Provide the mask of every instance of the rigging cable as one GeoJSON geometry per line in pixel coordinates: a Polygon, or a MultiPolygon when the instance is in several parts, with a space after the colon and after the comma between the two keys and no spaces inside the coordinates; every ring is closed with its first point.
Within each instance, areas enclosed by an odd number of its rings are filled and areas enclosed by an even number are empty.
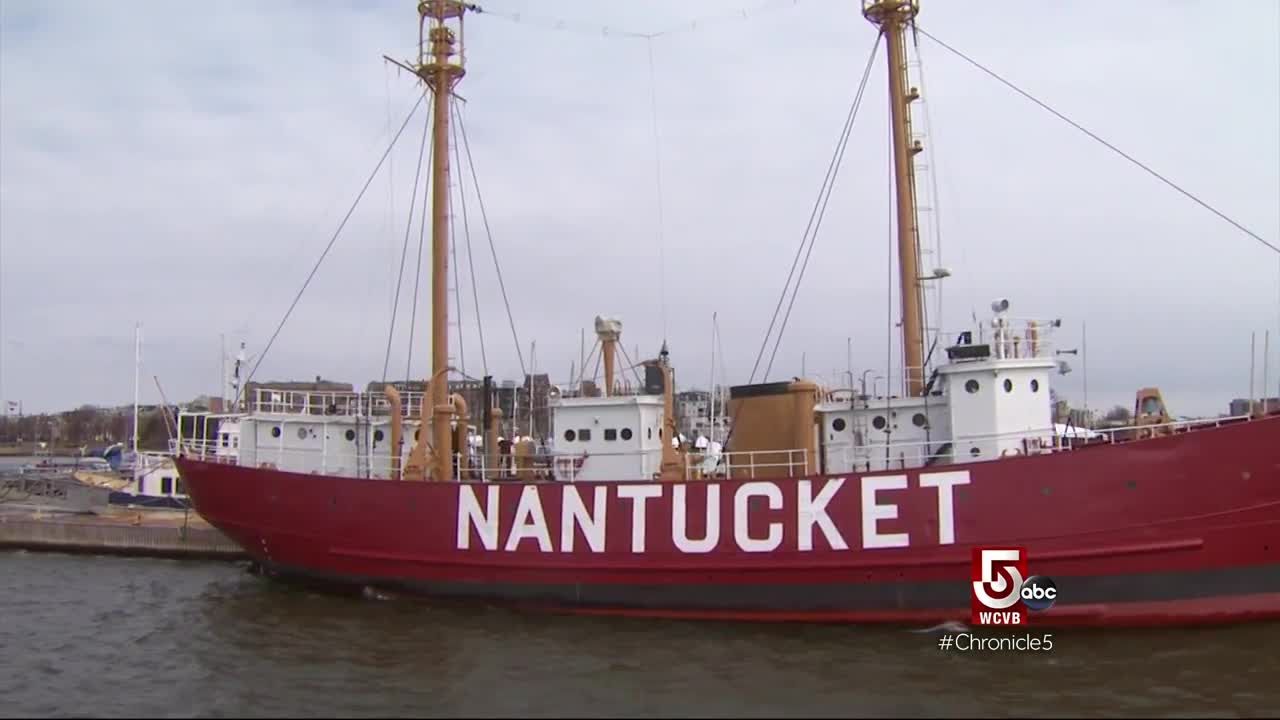
{"type": "MultiPolygon", "coordinates": [[[[618,346],[629,366],[636,378],[638,387],[643,388],[644,386],[644,379],[640,376],[638,368],[641,366],[634,362],[627,352],[623,343],[618,343],[618,346]]],[[[609,390],[612,394],[612,389],[609,390]]]]}
{"type": "Polygon", "coordinates": [[[1082,126],[966,55],[921,28],[919,32],[951,52],[1042,108],[1109,149],[1219,217],[1239,230],[1275,252],[1280,253],[1280,248],[1255,233],[1146,165],[1082,126]]]}
{"type": "MultiPolygon", "coordinates": [[[[941,219],[941,200],[938,188],[939,170],[938,138],[934,133],[934,127],[931,117],[929,96],[923,68],[923,60],[918,39],[918,33],[913,22],[913,36],[919,73],[920,92],[926,129],[929,140],[932,159],[929,164],[929,174],[934,237],[935,267],[944,267],[941,219]]],[[[935,332],[935,340],[944,333],[943,322],[943,284],[939,282],[935,286],[937,312],[935,332]]]]}
{"type": "Polygon", "coordinates": [[[321,265],[378,173],[411,120],[426,97],[425,91],[419,97],[410,112],[384,152],[324,250],[297,294],[248,375],[245,382],[238,389],[236,399],[238,403],[242,389],[251,379],[262,362],[321,265]]]}
{"type": "MultiPolygon", "coordinates": [[[[779,299],[765,337],[759,350],[748,383],[754,382],[763,354],[776,325],[778,317],[788,292],[803,250],[818,211],[823,192],[830,181],[839,159],[839,148],[850,130],[856,111],[856,100],[851,106],[837,144],[837,150],[834,152],[807,224],[779,299]]],[[[880,38],[878,36],[871,55],[872,61],[878,48],[880,38]]]]}
{"type": "MultiPolygon", "coordinates": [[[[894,297],[894,258],[897,241],[895,232],[896,210],[895,204],[891,201],[888,205],[889,213],[886,276],[886,372],[885,376],[886,384],[884,416],[886,420],[883,438],[885,457],[885,469],[889,468],[891,455],[890,436],[892,425],[889,421],[893,416],[892,408],[893,388],[893,348],[894,324],[893,319],[894,297]]],[[[896,184],[895,149],[893,134],[893,122],[891,117],[888,126],[888,144],[889,148],[887,168],[888,190],[889,197],[895,197],[897,190],[896,184]]],[[[901,343],[900,351],[903,360],[902,389],[906,392],[910,369],[906,367],[906,340],[904,332],[898,334],[901,343]]],[[[902,316],[902,324],[905,329],[905,314],[906,310],[905,305],[901,308],[902,316]]]]}
{"type": "MultiPolygon", "coordinates": [[[[827,174],[819,193],[819,197],[811,213],[810,219],[797,251],[790,273],[774,312],[774,316],[762,344],[747,384],[753,383],[764,351],[776,322],[794,273],[810,229],[819,210],[822,198],[822,192],[833,179],[835,170],[842,158],[843,148],[847,146],[847,141],[860,104],[865,91],[871,70],[879,47],[881,36],[877,35],[861,80],[859,89],[852,104],[843,129],[841,137],[837,144],[837,148],[828,167],[827,174]]],[[[738,418],[743,406],[739,405],[731,414],[728,420],[728,428],[723,445],[725,452],[729,452],[732,437],[738,425],[738,418]]],[[[780,340],[783,328],[779,328],[779,340],[780,340]]],[[[779,344],[775,344],[774,352],[775,356],[779,344]]],[[[810,251],[813,246],[810,242],[810,251]]],[[[786,320],[782,323],[785,327],[786,320]]],[[[799,283],[797,278],[797,289],[799,283]]],[[[789,318],[790,309],[787,314],[789,318]]]]}
{"type": "MultiPolygon", "coordinates": [[[[389,331],[384,359],[384,366],[382,380],[385,384],[387,376],[392,342],[394,335],[404,269],[416,204],[417,193],[420,181],[424,155],[427,155],[427,142],[432,123],[428,120],[424,125],[414,182],[408,219],[406,225],[402,250],[389,331]]],[[[424,214],[426,209],[424,197],[424,214]]]]}
{"type": "MultiPolygon", "coordinates": [[[[419,304],[419,291],[422,272],[422,256],[425,240],[425,231],[429,207],[428,197],[431,192],[431,181],[430,176],[423,189],[423,201],[420,226],[420,233],[415,266],[416,268],[413,298],[409,328],[409,339],[407,353],[405,381],[407,387],[412,378],[412,362],[416,325],[416,311],[419,304]]],[[[432,165],[434,158],[434,143],[428,149],[428,165],[432,165]]]]}
{"type": "Polygon", "coordinates": [[[509,322],[512,335],[521,369],[522,375],[527,375],[523,354],[518,338],[509,300],[502,274],[490,226],[480,190],[467,133],[460,109],[458,115],[458,123],[471,172],[473,181],[477,194],[477,202],[488,239],[500,289],[509,322]]]}
{"type": "MultiPolygon", "coordinates": [[[[389,231],[394,232],[393,226],[395,214],[395,188],[394,157],[390,157],[388,164],[388,186],[389,212],[387,221],[389,231]]],[[[390,76],[390,64],[384,62],[384,82],[387,100],[386,107],[386,132],[390,134],[393,121],[391,106],[390,76]]],[[[395,297],[392,301],[393,307],[396,302],[395,297]]]]}
{"type": "Polygon", "coordinates": [[[825,216],[825,212],[833,189],[835,180],[846,149],[853,125],[864,96],[880,42],[879,34],[867,61],[858,91],[853,102],[848,120],[838,146],[830,175],[830,181],[827,185],[825,198],[820,195],[821,206],[813,226],[813,231],[809,238],[809,242],[786,312],[780,325],[771,356],[763,377],[767,379],[781,344],[781,340],[798,294],[799,288],[808,265],[818,232],[825,216]]]}
{"type": "MultiPolygon", "coordinates": [[[[484,376],[489,374],[480,305],[478,297],[478,290],[473,259],[472,241],[469,230],[469,224],[467,208],[465,198],[465,183],[460,176],[459,181],[459,198],[461,207],[470,276],[473,294],[473,304],[475,309],[484,376]]],[[[454,125],[454,149],[457,164],[460,170],[462,165],[459,145],[457,135],[457,123],[454,125]]],[[[454,108],[455,116],[460,124],[460,117],[457,113],[457,107],[455,104],[454,108]]]]}
{"type": "MultiPolygon", "coordinates": [[[[456,308],[456,320],[460,369],[465,373],[465,346],[463,334],[463,322],[458,265],[456,251],[457,246],[456,239],[456,225],[453,221],[453,199],[452,186],[446,192],[447,199],[449,230],[449,251],[452,257],[451,262],[454,278],[454,304],[456,308]]],[[[459,184],[459,194],[462,190],[460,182],[459,184]]],[[[446,162],[447,160],[447,143],[446,145],[446,162]]]]}
{"type": "Polygon", "coordinates": [[[665,257],[664,218],[661,152],[658,118],[656,88],[656,77],[652,46],[652,38],[647,38],[646,43],[650,86],[651,114],[654,143],[656,189],[657,193],[657,229],[660,266],[659,270],[660,286],[660,309],[664,342],[667,338],[668,333],[667,312],[667,297],[665,289],[665,257]]]}
{"type": "Polygon", "coordinates": [[[613,38],[649,40],[687,31],[694,31],[721,21],[736,19],[749,19],[749,13],[756,14],[772,10],[771,6],[796,6],[800,0],[767,0],[752,7],[718,14],[708,14],[656,32],[641,32],[613,27],[572,22],[561,19],[527,13],[514,13],[486,9],[484,14],[508,20],[517,24],[534,26],[540,25],[547,29],[613,38]]]}

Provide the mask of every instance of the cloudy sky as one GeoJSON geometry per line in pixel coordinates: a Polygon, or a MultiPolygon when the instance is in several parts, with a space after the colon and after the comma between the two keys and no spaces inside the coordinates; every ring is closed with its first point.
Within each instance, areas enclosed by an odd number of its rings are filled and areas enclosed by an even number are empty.
{"type": "MultiPolygon", "coordinates": [[[[159,400],[154,375],[172,402],[218,391],[222,340],[260,353],[419,92],[412,77],[382,59],[413,57],[418,33],[414,2],[220,0],[202,4],[145,0],[0,0],[0,394],[32,412],[132,400],[134,323],[144,325],[143,400],[159,400]]],[[[681,386],[710,381],[712,313],[718,314],[726,381],[747,381],[876,34],[851,0],[554,1],[486,0],[466,24],[467,74],[458,89],[484,204],[526,362],[564,382],[597,313],[622,317],[627,352],[651,357],[666,337],[681,386]],[[650,56],[653,61],[659,143],[655,144],[650,56]],[[661,225],[656,163],[661,158],[661,225]]],[[[1256,375],[1261,385],[1263,332],[1271,331],[1270,387],[1280,386],[1280,256],[921,36],[924,103],[917,106],[926,226],[942,247],[924,262],[952,270],[942,287],[942,326],[961,330],[996,297],[1008,297],[1018,317],[1062,318],[1061,346],[1078,349],[1087,323],[1089,405],[1132,404],[1134,389],[1156,384],[1178,414],[1215,414],[1250,390],[1250,334],[1257,332],[1256,375]]],[[[1179,0],[972,3],[925,2],[920,25],[1168,176],[1276,245],[1280,239],[1280,4],[1261,0],[1233,5],[1179,0]]],[[[889,286],[891,242],[886,76],[882,56],[874,71],[770,379],[806,372],[835,385],[843,373],[881,375],[896,358],[897,285],[889,286]]],[[[259,368],[258,380],[325,377],[357,384],[381,378],[424,114],[417,114],[259,368]]],[[[469,176],[467,207],[488,372],[502,379],[521,372],[469,176]]],[[[468,375],[484,374],[460,206],[456,206],[465,363],[468,375]]],[[[405,375],[417,236],[415,220],[389,374],[405,375]]],[[[424,374],[429,356],[429,286],[420,291],[412,373],[424,374]]],[[[1083,400],[1083,361],[1055,385],[1076,404],[1083,400]]]]}

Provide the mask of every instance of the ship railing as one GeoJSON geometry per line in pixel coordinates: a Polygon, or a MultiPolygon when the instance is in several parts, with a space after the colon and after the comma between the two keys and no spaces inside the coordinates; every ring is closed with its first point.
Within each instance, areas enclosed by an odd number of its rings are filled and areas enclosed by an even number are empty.
{"type": "Polygon", "coordinates": [[[558,392],[551,396],[551,400],[564,399],[589,398],[649,396],[662,397],[661,393],[649,393],[644,385],[619,381],[615,383],[615,390],[606,397],[602,386],[597,386],[589,392],[584,388],[571,385],[555,386],[558,392]]]}
{"type": "MultiPolygon", "coordinates": [[[[523,477],[578,482],[584,477],[600,478],[588,464],[593,459],[613,459],[622,458],[640,460],[647,457],[660,462],[661,449],[576,453],[568,452],[549,452],[529,456],[528,464],[522,469],[516,456],[500,454],[498,467],[486,469],[487,457],[478,452],[469,457],[466,473],[459,472],[458,453],[454,461],[455,480],[507,480],[523,477]]],[[[808,475],[812,470],[810,452],[803,449],[782,449],[711,453],[696,451],[684,452],[682,476],[686,480],[721,478],[771,478],[808,475]]],[[[658,479],[624,474],[608,480],[658,479]]]]}
{"type": "Polygon", "coordinates": [[[685,479],[732,478],[757,478],[798,477],[807,476],[813,471],[810,451],[799,448],[786,449],[720,452],[690,451],[686,453],[685,479]]]}
{"type": "Polygon", "coordinates": [[[912,467],[940,462],[967,462],[972,460],[964,448],[979,448],[978,460],[990,460],[1011,455],[1029,455],[1068,451],[1100,444],[1111,444],[1180,433],[1250,420],[1249,414],[1209,418],[1187,419],[1163,423],[1141,424],[1091,429],[1069,425],[1062,429],[1057,425],[1040,429],[999,433],[959,434],[924,440],[857,444],[851,440],[828,443],[828,449],[840,452],[845,462],[854,463],[872,461],[888,469],[912,467]],[[988,451],[993,447],[1003,448],[993,457],[988,451]]]}
{"type": "Polygon", "coordinates": [[[1100,434],[1106,442],[1112,443],[1121,442],[1214,427],[1220,427],[1227,424],[1233,424],[1254,419],[1248,414],[1207,418],[1199,418],[1149,424],[1133,424],[1117,427],[1106,427],[1090,431],[1100,434]]]}
{"type": "MultiPolygon", "coordinates": [[[[1068,428],[1062,433],[1057,426],[1016,432],[946,436],[920,441],[856,444],[852,441],[827,444],[827,452],[838,451],[854,470],[869,460],[885,469],[915,467],[937,463],[985,461],[1008,455],[1041,454],[1076,450],[1101,444],[1118,443],[1249,421],[1248,414],[1101,429],[1068,428]],[[969,456],[969,448],[980,447],[979,457],[969,456]]],[[[246,456],[244,448],[227,448],[214,439],[185,439],[171,441],[170,453],[226,464],[244,464],[305,473],[350,475],[354,477],[389,478],[391,455],[386,453],[351,452],[351,446],[342,447],[337,440],[333,448],[286,448],[272,445],[259,447],[246,456]]],[[[498,453],[497,462],[490,467],[490,456],[478,447],[467,457],[466,470],[461,470],[460,454],[455,455],[452,474],[455,480],[490,481],[534,478],[579,481],[590,458],[661,456],[661,449],[617,452],[539,452],[523,458],[511,453],[498,453]]],[[[769,478],[803,476],[818,471],[805,448],[725,452],[685,451],[681,470],[685,479],[735,478],[769,478]]],[[[638,477],[604,478],[610,480],[649,479],[638,477]]],[[[402,462],[409,457],[406,445],[402,462]]]]}
{"type": "MultiPolygon", "coordinates": [[[[267,444],[250,450],[224,447],[215,439],[175,439],[170,442],[170,455],[181,454],[198,460],[312,474],[334,474],[376,479],[391,478],[391,455],[387,453],[353,453],[349,443],[345,446],[335,443],[335,448],[290,448],[267,444]]],[[[661,464],[661,449],[629,451],[579,453],[550,451],[521,456],[511,453],[497,453],[495,458],[478,447],[464,459],[462,453],[453,453],[452,480],[473,482],[514,481],[525,479],[576,482],[588,477],[594,480],[648,480],[657,478],[623,471],[615,477],[600,478],[597,466],[589,467],[590,460],[626,458],[636,460],[635,467],[644,467],[643,458],[650,458],[650,468],[661,464]]],[[[723,478],[771,478],[807,475],[814,471],[809,452],[803,449],[780,449],[713,453],[693,451],[684,452],[680,473],[685,480],[723,478]]],[[[409,459],[409,448],[406,444],[400,467],[409,459]]]]}
{"type": "Polygon", "coordinates": [[[851,436],[826,444],[828,456],[833,452],[846,464],[856,470],[905,469],[938,464],[991,460],[999,456],[1041,454],[1069,449],[1069,436],[1058,435],[1053,426],[1040,429],[1000,433],[947,435],[928,439],[864,443],[856,443],[851,436]],[[970,455],[970,449],[978,449],[978,455],[970,455]]]}
{"type": "MultiPolygon", "coordinates": [[[[391,405],[382,392],[369,393],[338,391],[290,390],[274,390],[270,388],[257,388],[250,406],[251,412],[255,414],[297,414],[315,416],[358,416],[362,417],[391,415],[391,405]]],[[[403,417],[420,417],[426,394],[418,391],[408,391],[400,393],[403,417]]]]}
{"type": "Polygon", "coordinates": [[[1058,319],[1007,317],[990,320],[967,327],[934,329],[938,336],[938,348],[935,352],[934,359],[945,358],[945,349],[960,344],[989,345],[992,359],[1054,359],[1057,354],[1055,331],[1061,323],[1058,319]]]}

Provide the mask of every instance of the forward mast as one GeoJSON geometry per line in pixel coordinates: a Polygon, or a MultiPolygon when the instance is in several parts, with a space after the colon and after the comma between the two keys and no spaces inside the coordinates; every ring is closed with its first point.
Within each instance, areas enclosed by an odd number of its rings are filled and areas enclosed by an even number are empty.
{"type": "MultiPolygon", "coordinates": [[[[429,478],[436,481],[446,481],[452,477],[452,424],[455,411],[448,394],[448,307],[447,280],[449,242],[449,122],[453,89],[465,74],[462,35],[463,15],[471,6],[457,0],[423,0],[418,4],[419,22],[419,53],[414,72],[430,88],[433,102],[432,203],[432,371],[427,386],[427,403],[432,415],[429,478]]],[[[404,470],[405,480],[421,480],[427,477],[426,432],[421,432],[404,470]]]]}
{"type": "Polygon", "coordinates": [[[906,50],[906,31],[912,25],[919,10],[918,0],[863,0],[863,16],[878,27],[886,39],[892,128],[898,248],[902,313],[903,364],[906,396],[917,397],[924,395],[924,344],[923,287],[919,267],[919,239],[914,156],[923,150],[921,143],[912,138],[910,104],[919,98],[918,90],[909,86],[906,50]]]}

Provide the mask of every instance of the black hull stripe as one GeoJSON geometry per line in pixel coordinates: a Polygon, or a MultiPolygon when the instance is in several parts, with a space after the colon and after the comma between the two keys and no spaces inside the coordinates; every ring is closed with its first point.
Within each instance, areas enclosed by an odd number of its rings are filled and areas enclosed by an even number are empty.
{"type": "MultiPolygon", "coordinates": [[[[484,600],[498,602],[544,603],[587,608],[687,611],[792,612],[859,612],[967,609],[971,606],[967,582],[918,582],[846,584],[776,584],[708,585],[690,584],[644,585],[616,584],[524,584],[497,582],[476,583],[331,575],[265,563],[266,569],[283,577],[329,584],[369,586],[444,598],[484,600]]],[[[1175,573],[1151,573],[1123,576],[1053,577],[1059,593],[1058,606],[1191,600],[1280,592],[1280,564],[1269,565],[1175,573]]]]}

